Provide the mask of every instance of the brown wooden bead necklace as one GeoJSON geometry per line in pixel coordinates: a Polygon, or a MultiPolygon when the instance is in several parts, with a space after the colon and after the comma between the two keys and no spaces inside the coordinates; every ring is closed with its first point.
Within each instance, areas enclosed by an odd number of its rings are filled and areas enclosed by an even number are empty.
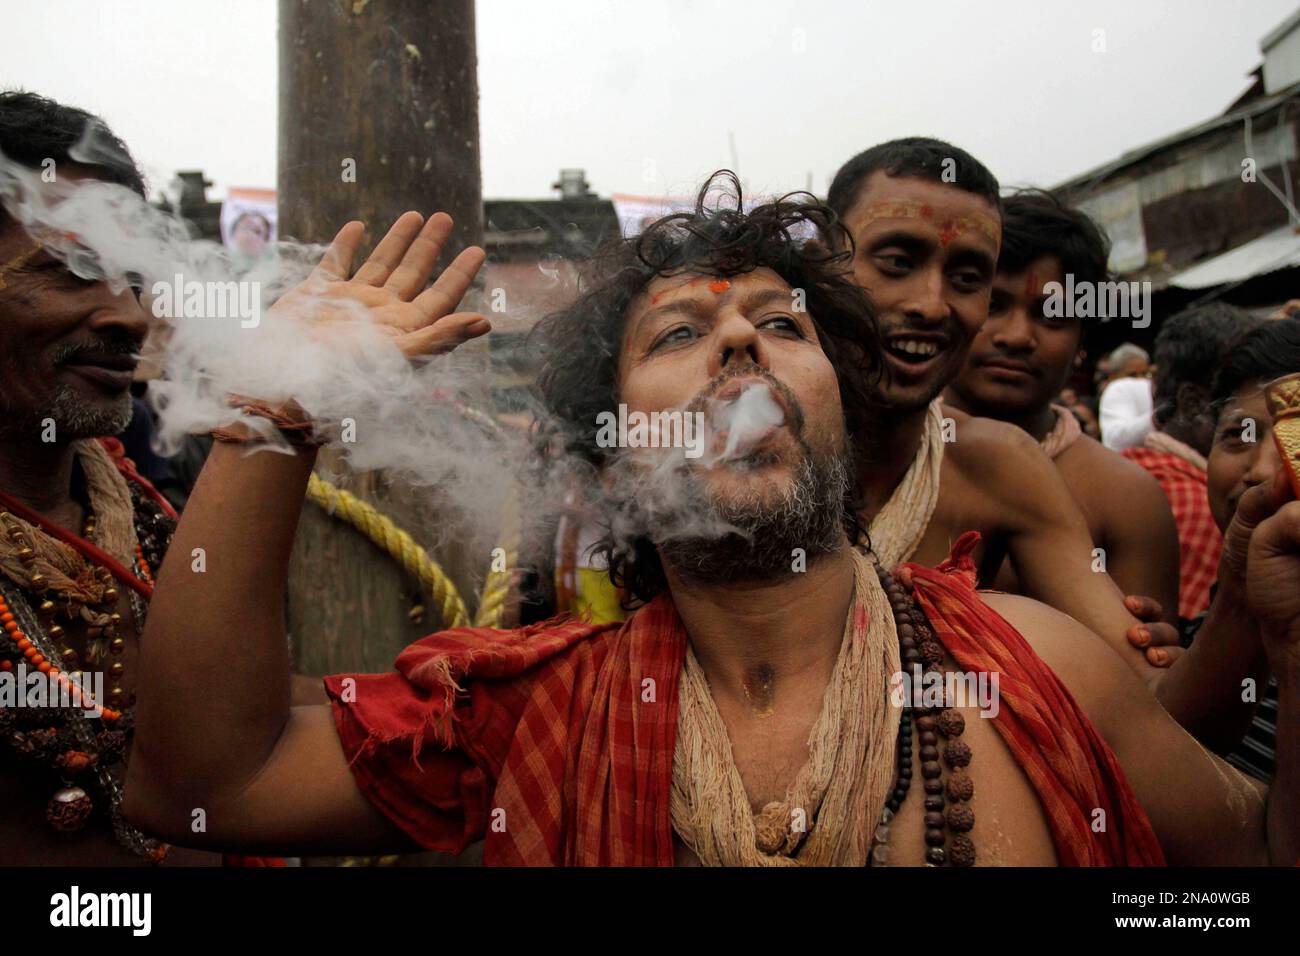
{"type": "MultiPolygon", "coordinates": [[[[898,727],[896,787],[888,797],[873,838],[867,865],[887,863],[890,824],[907,797],[914,772],[913,751],[913,724],[917,733],[921,775],[925,792],[924,819],[927,865],[966,867],[974,865],[977,851],[969,834],[976,821],[970,803],[975,788],[967,769],[973,756],[969,745],[959,739],[965,730],[964,716],[955,708],[913,707],[910,701],[904,703],[898,727]],[[946,741],[940,762],[939,746],[940,735],[946,741]],[[945,784],[944,763],[949,769],[945,784]]],[[[877,571],[894,615],[903,667],[921,666],[923,674],[940,674],[945,652],[921,608],[889,573],[878,567],[877,571]]]]}

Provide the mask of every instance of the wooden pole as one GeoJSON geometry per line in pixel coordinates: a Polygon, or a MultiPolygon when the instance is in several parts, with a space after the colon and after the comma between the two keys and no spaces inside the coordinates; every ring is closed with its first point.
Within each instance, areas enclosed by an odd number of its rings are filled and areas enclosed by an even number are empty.
{"type": "MultiPolygon", "coordinates": [[[[449,212],[457,224],[444,264],[463,246],[481,243],[482,209],[478,129],[474,2],[465,0],[280,0],[278,204],[281,234],[308,242],[327,242],[344,222],[356,218],[367,222],[369,243],[375,242],[399,214],[409,209],[449,212]]],[[[290,570],[288,618],[296,666],[300,673],[319,674],[351,670],[386,671],[405,644],[442,626],[437,612],[402,569],[364,537],[307,502],[290,570]],[[413,621],[410,609],[423,603],[428,611],[413,621]]],[[[380,474],[352,475],[345,486],[378,507],[423,544],[453,577],[472,613],[492,548],[480,535],[447,533],[425,495],[390,483],[380,474]]],[[[338,469],[338,461],[326,461],[318,471],[338,469]]]]}

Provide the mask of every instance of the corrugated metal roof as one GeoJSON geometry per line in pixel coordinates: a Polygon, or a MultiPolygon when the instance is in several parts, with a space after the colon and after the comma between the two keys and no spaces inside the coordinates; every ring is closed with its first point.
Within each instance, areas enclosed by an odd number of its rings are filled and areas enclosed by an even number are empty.
{"type": "Polygon", "coordinates": [[[1241,108],[1211,119],[1125,153],[1111,161],[1061,183],[1053,188],[1067,191],[1080,186],[1095,186],[1127,168],[1138,163],[1152,155],[1179,144],[1242,122],[1247,117],[1254,117],[1270,111],[1287,99],[1300,93],[1300,81],[1272,95],[1251,101],[1241,108]]]}
{"type": "Polygon", "coordinates": [[[1168,284],[1176,287],[1195,290],[1243,280],[1300,264],[1300,236],[1289,226],[1284,226],[1172,276],[1168,284]]]}

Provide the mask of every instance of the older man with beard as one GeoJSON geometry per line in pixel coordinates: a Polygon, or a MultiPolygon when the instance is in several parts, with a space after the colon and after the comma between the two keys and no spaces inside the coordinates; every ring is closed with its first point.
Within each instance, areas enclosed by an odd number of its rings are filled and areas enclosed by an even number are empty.
{"type": "MultiPolygon", "coordinates": [[[[28,92],[0,92],[0,328],[0,656],[0,678],[35,672],[53,693],[78,681],[103,684],[97,713],[70,706],[24,706],[0,697],[0,841],[6,863],[96,866],[176,862],[188,865],[217,865],[221,860],[212,854],[166,847],[126,824],[120,810],[124,760],[129,757],[141,653],[140,637],[153,588],[152,574],[160,565],[174,529],[175,511],[127,459],[117,438],[132,420],[130,384],[150,321],[134,288],[110,282],[87,257],[74,269],[56,252],[76,236],[49,234],[40,222],[20,222],[15,211],[41,189],[56,194],[85,185],[113,184],[143,199],[144,181],[125,145],[95,116],[28,92]]],[[[324,700],[317,681],[294,678],[295,701],[324,700]]]]}
{"type": "MultiPolygon", "coordinates": [[[[5,863],[92,866],[158,863],[168,849],[125,824],[120,815],[122,760],[128,751],[141,648],[138,639],[155,571],[170,539],[175,513],[135,470],[113,436],[123,432],[133,415],[129,386],[148,321],[134,291],[72,270],[4,208],[0,213],[0,625],[0,677],[33,672],[55,689],[78,675],[102,677],[102,710],[91,716],[77,706],[0,706],[0,840],[5,863]]],[[[29,93],[2,93],[0,97],[0,155],[38,178],[42,169],[53,169],[59,183],[95,180],[118,184],[143,197],[144,181],[125,147],[94,116],[29,93]],[[97,161],[90,165],[72,158],[85,130],[99,129],[97,161]]],[[[175,863],[217,863],[212,855],[182,849],[168,858],[175,863]]],[[[0,171],[0,196],[14,197],[15,170],[0,171]]]]}
{"type": "MultiPolygon", "coordinates": [[[[742,436],[739,454],[720,433],[705,464],[680,463],[684,503],[628,540],[606,539],[610,563],[644,605],[623,625],[556,621],[514,632],[463,629],[436,634],[407,648],[391,673],[327,678],[333,706],[289,708],[285,640],[278,608],[300,501],[315,457],[309,441],[294,455],[244,455],[238,443],[260,441],[261,431],[231,429],[207,463],[178,532],[178,548],[206,547],[210,571],[201,582],[180,563],[165,566],[148,634],[151,646],[126,805],[136,823],[175,839],[222,845],[370,851],[415,846],[455,850],[484,837],[487,864],[936,864],[1147,864],[1163,862],[1294,862],[1300,852],[1300,741],[1280,738],[1277,782],[1268,794],[1201,750],[1169,719],[1105,642],[1066,617],[1022,597],[976,595],[968,538],[938,571],[912,565],[898,582],[850,545],[851,516],[840,497],[879,351],[869,301],[820,250],[791,239],[792,222],[832,228],[828,209],[784,203],[750,213],[703,207],[692,213],[659,222],[614,255],[610,277],[546,325],[542,391],[566,445],[603,477],[618,453],[593,442],[599,412],[624,403],[630,414],[706,406],[758,388],[783,414],[742,436]],[[934,677],[992,667],[1018,686],[989,720],[957,700],[896,700],[890,682],[904,665],[934,677]],[[207,832],[191,831],[192,807],[206,808],[207,832]]],[[[275,307],[316,311],[336,302],[361,303],[409,356],[441,351],[488,330],[481,315],[453,312],[484,256],[469,249],[424,293],[450,220],[406,213],[353,276],[360,223],[343,227],[314,277],[275,307]]],[[[1300,672],[1300,598],[1295,587],[1252,590],[1287,716],[1295,713],[1300,672]]],[[[1288,503],[1254,529],[1248,577],[1259,582],[1300,579],[1300,504],[1288,503]]],[[[250,402],[247,409],[301,440],[304,423],[294,405],[250,402]]]]}
{"type": "MultiPolygon", "coordinates": [[[[1140,624],[1096,553],[1088,523],[1051,463],[1025,434],[1012,426],[942,405],[939,396],[960,372],[971,342],[987,319],[1002,230],[998,182],[976,158],[947,142],[918,137],[877,144],[847,162],[834,177],[827,200],[846,228],[839,232],[854,279],[869,292],[878,309],[883,336],[882,373],[872,390],[873,414],[860,416],[861,428],[852,432],[860,454],[854,489],[864,529],[858,536],[887,568],[910,558],[930,565],[941,561],[959,535],[973,529],[982,536],[973,554],[983,582],[991,583],[1004,563],[1017,570],[1019,591],[1067,612],[1111,642],[1149,684],[1157,685],[1177,654],[1177,630],[1159,619],[1140,624]]],[[[560,525],[556,605],[606,621],[622,615],[586,526],[574,521],[560,525]]]]}

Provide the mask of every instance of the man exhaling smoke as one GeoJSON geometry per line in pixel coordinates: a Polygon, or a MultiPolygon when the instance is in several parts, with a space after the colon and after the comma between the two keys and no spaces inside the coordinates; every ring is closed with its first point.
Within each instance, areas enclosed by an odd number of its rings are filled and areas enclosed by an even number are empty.
{"type": "Polygon", "coordinates": [[[777,485],[733,487],[713,479],[715,469],[755,474],[780,462],[782,452],[772,446],[778,428],[734,420],[723,426],[732,431],[749,428],[742,453],[727,456],[716,450],[702,459],[671,460],[673,481],[646,480],[645,452],[628,450],[610,465],[611,497],[616,510],[616,538],[642,534],[652,540],[662,556],[681,576],[701,583],[766,578],[789,572],[796,554],[812,560],[841,546],[850,469],[847,457],[847,435],[842,431],[831,447],[813,449],[804,436],[804,412],[791,389],[766,370],[753,363],[726,369],[686,407],[688,414],[713,408],[715,440],[734,438],[716,427],[719,407],[736,403],[743,388],[769,388],[776,393],[798,457],[788,479],[777,485]]]}
{"type": "MultiPolygon", "coordinates": [[[[784,402],[785,419],[746,445],[740,461],[693,467],[687,496],[754,539],[733,559],[719,546],[656,548],[654,524],[629,547],[608,540],[611,568],[643,604],[621,625],[560,618],[522,629],[455,628],[408,646],[389,673],[326,677],[331,707],[290,707],[281,587],[316,448],[300,441],[293,455],[247,455],[241,447],[265,440],[246,426],[225,431],[189,501],[150,616],[126,815],[167,838],[210,846],[371,853],[416,846],[457,852],[482,838],[485,865],[975,865],[1294,862],[1300,852],[1297,741],[1279,736],[1278,776],[1268,795],[1195,745],[1102,639],[1068,617],[1020,596],[976,593],[968,534],[938,570],[909,564],[910,585],[880,572],[840,528],[837,546],[806,566],[772,574],[777,548],[810,546],[839,508],[846,430],[863,411],[864,369],[881,348],[865,293],[791,237],[791,223],[833,224],[824,206],[787,200],[752,211],[705,208],[702,196],[694,212],[656,224],[620,254],[613,277],[540,327],[547,348],[539,388],[570,453],[584,457],[598,483],[618,456],[597,440],[599,414],[619,405],[643,417],[764,386],[784,402]],[[916,719],[887,704],[889,675],[923,662],[933,675],[991,669],[1016,689],[986,721],[959,702],[913,705],[916,719]],[[206,576],[186,573],[187,554],[198,545],[219,558],[206,576]],[[216,807],[202,833],[191,827],[193,807],[216,807]]],[[[320,284],[334,297],[364,303],[408,356],[445,350],[488,330],[483,316],[454,311],[484,259],[480,249],[463,251],[425,299],[419,292],[435,264],[451,222],[407,213],[354,273],[360,223],[341,229],[316,278],[274,307],[315,309],[320,284]]],[[[1249,605],[1282,688],[1300,685],[1300,603],[1291,584],[1300,576],[1300,504],[1275,502],[1256,487],[1238,510],[1277,511],[1253,528],[1248,560],[1249,605]]],[[[298,411],[254,402],[244,408],[289,435],[302,435],[298,411]]],[[[1282,694],[1279,727],[1294,724],[1295,699],[1282,694]]]]}

